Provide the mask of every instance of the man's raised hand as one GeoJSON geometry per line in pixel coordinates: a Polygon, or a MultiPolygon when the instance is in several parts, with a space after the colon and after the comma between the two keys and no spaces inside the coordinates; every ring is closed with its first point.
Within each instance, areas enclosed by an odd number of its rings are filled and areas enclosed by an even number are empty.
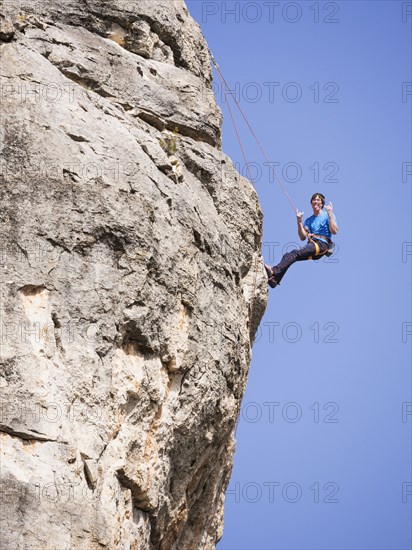
{"type": "Polygon", "coordinates": [[[333,212],[333,206],[331,202],[329,202],[329,204],[325,207],[329,215],[330,213],[330,216],[333,212]]]}
{"type": "Polygon", "coordinates": [[[302,217],[304,213],[305,212],[299,212],[298,208],[297,210],[296,208],[296,213],[297,219],[298,221],[302,221],[302,217]]]}

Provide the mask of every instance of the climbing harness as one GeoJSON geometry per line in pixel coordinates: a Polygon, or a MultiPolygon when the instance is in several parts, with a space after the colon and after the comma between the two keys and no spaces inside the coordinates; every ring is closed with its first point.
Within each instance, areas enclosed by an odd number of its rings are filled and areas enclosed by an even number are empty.
{"type": "Polygon", "coordinates": [[[335,242],[334,244],[331,240],[329,243],[329,247],[325,253],[326,256],[328,257],[332,256],[335,250],[335,242]]]}
{"type": "Polygon", "coordinates": [[[335,244],[329,239],[325,236],[322,236],[314,234],[308,234],[308,241],[315,245],[315,255],[308,258],[309,260],[313,259],[317,259],[325,254],[329,258],[333,253],[335,248],[335,244]],[[320,251],[320,247],[317,240],[323,240],[324,238],[328,239],[328,248],[322,252],[320,251]]]}
{"type": "Polygon", "coordinates": [[[315,255],[308,258],[308,260],[317,259],[324,255],[328,252],[328,248],[322,252],[321,253],[320,247],[317,241],[322,239],[319,235],[312,234],[308,234],[308,241],[313,244],[314,244],[315,248],[315,255]]]}

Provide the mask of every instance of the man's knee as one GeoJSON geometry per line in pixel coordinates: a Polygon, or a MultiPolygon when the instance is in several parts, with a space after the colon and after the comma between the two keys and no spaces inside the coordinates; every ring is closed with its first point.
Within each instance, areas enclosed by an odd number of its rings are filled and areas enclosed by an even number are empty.
{"type": "Polygon", "coordinates": [[[298,256],[298,251],[299,250],[295,249],[284,254],[283,259],[288,261],[295,260],[298,256]]]}
{"type": "Polygon", "coordinates": [[[299,260],[307,260],[311,257],[316,253],[314,245],[313,248],[305,245],[305,247],[296,251],[296,259],[299,260]]]}

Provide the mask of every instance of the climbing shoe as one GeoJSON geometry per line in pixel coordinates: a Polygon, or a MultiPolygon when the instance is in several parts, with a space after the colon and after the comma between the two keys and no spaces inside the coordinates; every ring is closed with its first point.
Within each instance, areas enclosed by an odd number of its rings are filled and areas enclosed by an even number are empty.
{"type": "Polygon", "coordinates": [[[275,288],[278,284],[278,283],[273,272],[273,269],[269,266],[265,264],[265,268],[268,278],[268,283],[271,288],[275,288]]]}
{"type": "Polygon", "coordinates": [[[273,272],[271,267],[266,264],[265,265],[265,269],[268,277],[269,279],[272,275],[273,277],[273,272]]]}
{"type": "Polygon", "coordinates": [[[268,283],[271,288],[275,288],[279,284],[274,275],[272,273],[272,276],[268,278],[268,283]]]}

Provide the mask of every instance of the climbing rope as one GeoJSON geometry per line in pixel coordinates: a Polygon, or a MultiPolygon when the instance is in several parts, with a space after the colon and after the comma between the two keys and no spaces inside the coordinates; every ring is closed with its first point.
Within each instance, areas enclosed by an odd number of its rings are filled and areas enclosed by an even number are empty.
{"type": "Polygon", "coordinates": [[[227,100],[226,86],[219,70],[218,74],[220,79],[221,85],[224,90],[225,95],[225,99],[232,121],[235,131],[240,148],[248,171],[249,179],[253,186],[253,179],[250,170],[249,164],[247,160],[243,146],[233,113],[230,104],[227,100]]]}
{"type": "MultiPolygon", "coordinates": [[[[266,152],[257,135],[253,128],[249,122],[238,101],[237,100],[235,95],[229,86],[218,65],[212,53],[209,48],[209,53],[211,57],[214,66],[217,72],[222,83],[224,83],[225,89],[225,99],[229,92],[233,99],[245,122],[252,134],[259,148],[264,156],[274,175],[278,183],[282,189],[288,200],[294,212],[297,210],[292,200],[286,190],[273,166],[273,162],[271,162],[269,157],[266,152]]],[[[238,135],[236,124],[232,116],[232,120],[235,126],[238,135]]],[[[228,105],[230,110],[229,103],[228,105]]]]}

